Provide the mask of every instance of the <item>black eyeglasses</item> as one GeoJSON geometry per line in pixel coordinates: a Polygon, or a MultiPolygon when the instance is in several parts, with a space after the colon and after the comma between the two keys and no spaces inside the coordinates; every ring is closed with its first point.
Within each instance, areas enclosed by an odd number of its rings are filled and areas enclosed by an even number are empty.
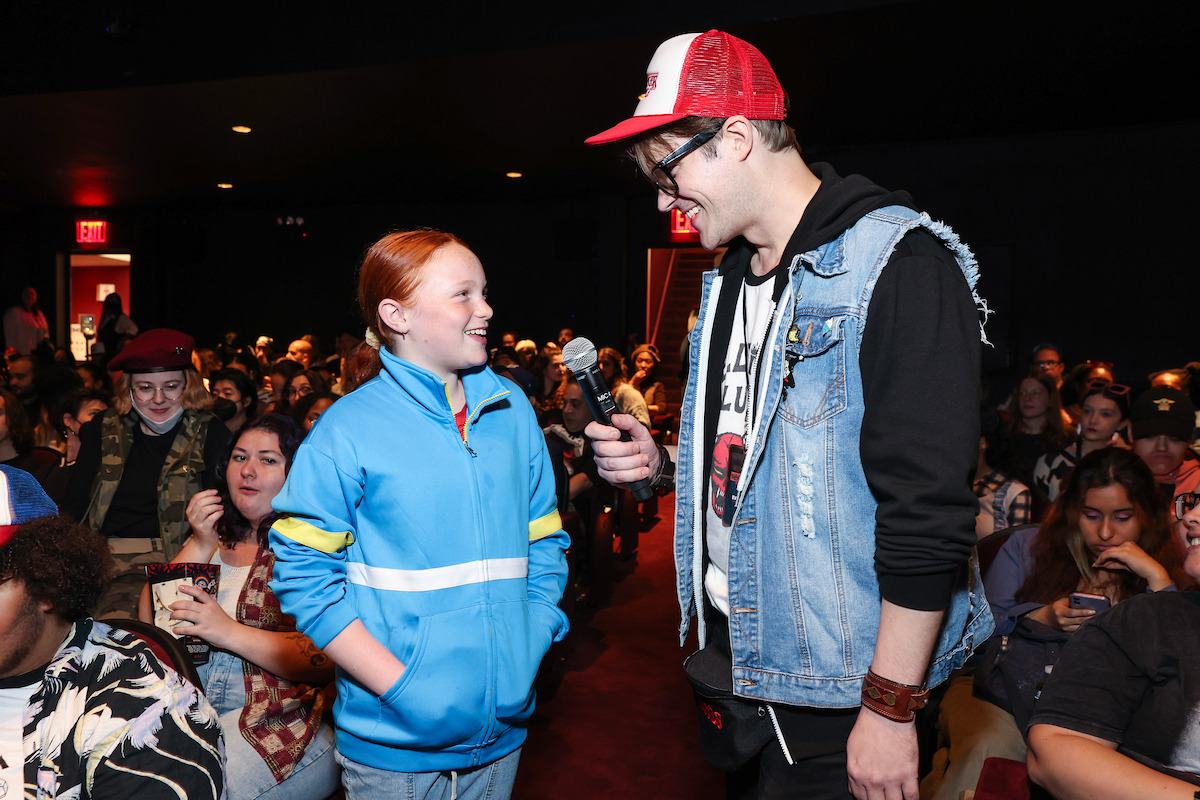
{"type": "Polygon", "coordinates": [[[685,156],[713,139],[722,128],[718,126],[710,130],[699,133],[690,138],[668,155],[653,166],[648,177],[658,190],[672,197],[678,196],[679,189],[676,181],[668,169],[669,166],[677,162],[685,156]]]}
{"type": "Polygon", "coordinates": [[[1174,502],[1175,515],[1178,519],[1182,519],[1185,515],[1194,509],[1200,502],[1200,493],[1184,493],[1175,497],[1174,502]]]}

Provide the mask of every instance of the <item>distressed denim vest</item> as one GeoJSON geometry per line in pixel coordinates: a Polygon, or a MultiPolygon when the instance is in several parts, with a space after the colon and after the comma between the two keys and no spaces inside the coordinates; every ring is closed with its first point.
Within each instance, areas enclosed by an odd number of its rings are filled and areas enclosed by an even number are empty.
{"type": "MultiPolygon", "coordinates": [[[[910,209],[894,205],[870,213],[836,239],[795,258],[762,361],[756,428],[750,432],[743,487],[731,532],[729,571],[730,625],[734,692],[748,698],[810,707],[847,708],[859,705],[862,680],[873,659],[880,614],[880,593],[874,564],[876,503],[863,472],[858,446],[865,407],[858,356],[875,281],[902,237],[918,226],[929,230],[954,254],[982,313],[987,307],[975,291],[979,271],[969,250],[948,227],[910,209]],[[794,387],[782,390],[788,363],[793,363],[794,387]]],[[[691,618],[703,605],[702,553],[703,519],[703,455],[694,449],[703,438],[703,401],[713,312],[723,279],[715,271],[705,276],[701,312],[689,343],[693,375],[685,391],[677,469],[675,554],[681,612],[680,642],[684,643],[691,618]]],[[[992,632],[992,622],[974,555],[953,592],[927,675],[928,686],[939,684],[992,632]]],[[[704,622],[700,614],[700,642],[705,642],[704,622]]]]}

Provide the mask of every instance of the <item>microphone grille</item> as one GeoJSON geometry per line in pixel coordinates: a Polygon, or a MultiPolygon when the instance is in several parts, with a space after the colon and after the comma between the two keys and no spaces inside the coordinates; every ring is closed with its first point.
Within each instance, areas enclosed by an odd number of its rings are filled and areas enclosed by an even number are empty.
{"type": "Polygon", "coordinates": [[[597,364],[598,359],[596,347],[587,339],[583,337],[576,337],[569,341],[563,348],[562,352],[565,365],[574,373],[597,364]]]}

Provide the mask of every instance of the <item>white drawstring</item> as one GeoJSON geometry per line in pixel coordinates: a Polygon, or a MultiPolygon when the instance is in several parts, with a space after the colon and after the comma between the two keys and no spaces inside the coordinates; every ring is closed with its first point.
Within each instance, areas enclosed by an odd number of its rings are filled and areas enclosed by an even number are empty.
{"type": "Polygon", "coordinates": [[[457,792],[457,770],[451,770],[450,772],[452,780],[451,795],[451,800],[457,800],[458,797],[457,792]]]}
{"type": "Polygon", "coordinates": [[[765,704],[773,725],[776,735],[781,747],[786,760],[789,765],[794,765],[794,761],[788,748],[775,714],[773,707],[769,704],[765,704]]]}

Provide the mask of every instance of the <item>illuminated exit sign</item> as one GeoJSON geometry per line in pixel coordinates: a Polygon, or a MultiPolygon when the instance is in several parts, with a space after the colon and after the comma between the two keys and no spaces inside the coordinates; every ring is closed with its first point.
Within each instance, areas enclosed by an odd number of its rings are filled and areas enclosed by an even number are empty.
{"type": "Polygon", "coordinates": [[[102,220],[77,220],[76,225],[76,239],[77,243],[106,243],[107,239],[107,222],[102,220]]]}
{"type": "Polygon", "coordinates": [[[677,209],[671,209],[670,216],[670,234],[673,239],[687,238],[692,239],[699,239],[699,232],[692,225],[690,219],[677,209]]]}

